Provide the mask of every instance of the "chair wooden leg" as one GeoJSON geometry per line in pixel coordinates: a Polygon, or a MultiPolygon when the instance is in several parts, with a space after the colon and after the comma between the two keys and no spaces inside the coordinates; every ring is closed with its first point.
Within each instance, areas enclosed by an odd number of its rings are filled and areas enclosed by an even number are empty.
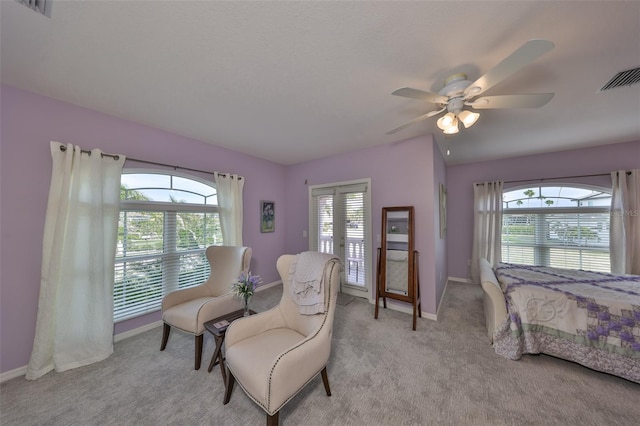
{"type": "Polygon", "coordinates": [[[203,334],[202,334],[195,336],[195,370],[199,370],[201,363],[203,344],[203,334]]]}
{"type": "Polygon", "coordinates": [[[279,411],[272,415],[267,414],[267,426],[278,426],[279,424],[279,411]]]}
{"type": "Polygon", "coordinates": [[[231,372],[232,371],[228,371],[227,374],[227,378],[225,394],[223,402],[223,405],[226,405],[230,400],[231,395],[235,382],[235,378],[231,372]]]}
{"type": "Polygon", "coordinates": [[[326,365],[321,372],[321,374],[323,382],[327,396],[331,396],[331,393],[328,378],[327,374],[326,365]]]}
{"type": "Polygon", "coordinates": [[[162,341],[160,350],[163,351],[166,347],[168,340],[171,328],[167,323],[164,323],[162,341]]]}

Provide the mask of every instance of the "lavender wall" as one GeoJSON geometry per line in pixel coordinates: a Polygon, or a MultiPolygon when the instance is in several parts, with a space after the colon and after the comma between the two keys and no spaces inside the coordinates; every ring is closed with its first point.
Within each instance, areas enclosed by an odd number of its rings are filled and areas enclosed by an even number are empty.
{"type": "Polygon", "coordinates": [[[369,264],[375,265],[376,248],[380,246],[375,237],[380,234],[381,207],[411,205],[415,206],[416,248],[420,253],[422,311],[436,314],[436,285],[433,265],[436,254],[433,239],[435,235],[433,216],[437,211],[437,204],[434,204],[434,175],[433,171],[434,155],[441,158],[431,136],[426,136],[400,142],[357,151],[338,156],[291,166],[287,169],[286,178],[287,213],[286,247],[291,253],[310,249],[308,238],[303,237],[303,231],[308,231],[308,185],[325,184],[367,178],[371,179],[372,225],[373,258],[369,264]]]}
{"type": "Polygon", "coordinates": [[[436,143],[433,143],[433,172],[434,176],[433,195],[432,193],[434,210],[433,214],[434,230],[433,242],[434,246],[434,258],[431,264],[433,269],[433,277],[436,283],[436,290],[435,299],[439,304],[445,289],[448,276],[447,268],[448,262],[446,249],[447,251],[448,232],[445,233],[444,238],[440,238],[440,213],[439,209],[440,203],[440,183],[447,187],[446,174],[446,164],[442,156],[436,143]]]}
{"type": "MultiPolygon", "coordinates": [[[[40,279],[41,245],[51,169],[49,141],[70,142],[88,149],[94,148],[135,158],[204,170],[217,170],[238,173],[246,178],[244,197],[245,219],[243,228],[245,244],[253,248],[252,270],[269,282],[279,279],[275,266],[278,255],[308,250],[308,239],[303,237],[303,231],[308,231],[308,185],[322,184],[366,178],[371,180],[373,254],[378,245],[376,237],[380,232],[381,210],[383,206],[414,205],[416,209],[416,248],[420,253],[422,310],[434,315],[448,277],[468,277],[467,260],[471,255],[473,183],[478,181],[535,179],[548,177],[605,173],[619,169],[640,168],[640,141],[599,147],[447,167],[432,137],[426,136],[287,167],[37,95],[2,85],[1,89],[0,170],[0,324],[0,373],[27,365],[34,335],[40,279]],[[259,203],[261,199],[275,200],[277,208],[276,232],[268,235],[259,232],[259,203]],[[440,183],[445,183],[448,192],[447,239],[440,239],[438,211],[440,183]]],[[[119,333],[160,319],[159,312],[118,324],[114,332],[119,333]]],[[[611,185],[608,177],[564,180],[604,186],[611,185]]],[[[135,162],[125,166],[141,167],[135,162]]]]}
{"type": "MultiPolygon", "coordinates": [[[[4,372],[27,365],[33,343],[39,290],[42,239],[51,169],[49,141],[53,140],[80,145],[84,149],[99,148],[106,152],[122,154],[134,158],[203,170],[215,170],[236,173],[246,177],[244,193],[245,220],[243,225],[244,243],[253,248],[252,269],[268,283],[280,279],[274,266],[278,256],[285,252],[285,229],[282,216],[277,217],[276,233],[261,234],[259,230],[259,200],[264,199],[273,200],[280,209],[279,213],[285,210],[285,167],[280,165],[72,105],[3,85],[0,94],[1,119],[0,200],[2,204],[0,254],[0,371],[4,372]]],[[[116,334],[159,319],[159,312],[116,325],[116,334]]]]}
{"type": "MultiPolygon", "coordinates": [[[[473,183],[500,180],[507,181],[609,173],[615,170],[640,168],[640,141],[631,142],[574,150],[453,166],[447,167],[448,199],[448,262],[449,266],[448,273],[449,277],[466,278],[470,275],[466,261],[471,258],[473,223],[473,183]]],[[[611,187],[611,179],[607,176],[554,180],[554,182],[581,183],[607,187],[611,187]]],[[[505,183],[505,189],[517,186],[523,183],[505,183]]]]}

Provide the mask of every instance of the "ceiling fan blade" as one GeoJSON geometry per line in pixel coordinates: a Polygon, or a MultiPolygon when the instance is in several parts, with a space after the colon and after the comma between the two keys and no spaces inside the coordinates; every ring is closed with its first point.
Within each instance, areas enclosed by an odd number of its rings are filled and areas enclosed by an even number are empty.
{"type": "Polygon", "coordinates": [[[464,104],[470,106],[474,109],[497,109],[520,108],[538,108],[543,106],[553,98],[554,93],[543,93],[539,94],[526,94],[512,95],[490,96],[482,97],[470,102],[464,104]]]}
{"type": "Polygon", "coordinates": [[[466,97],[477,96],[500,82],[535,60],[553,48],[554,44],[550,41],[539,39],[532,39],[523,44],[522,46],[466,88],[464,92],[466,97]]]}
{"type": "Polygon", "coordinates": [[[405,97],[422,100],[437,104],[445,104],[448,100],[448,98],[444,96],[435,93],[414,89],[407,87],[402,87],[392,92],[392,95],[400,96],[405,97]]]}
{"type": "Polygon", "coordinates": [[[430,112],[425,114],[424,114],[409,121],[385,133],[388,135],[394,134],[400,131],[409,126],[424,120],[428,118],[433,115],[433,111],[430,112]]]}

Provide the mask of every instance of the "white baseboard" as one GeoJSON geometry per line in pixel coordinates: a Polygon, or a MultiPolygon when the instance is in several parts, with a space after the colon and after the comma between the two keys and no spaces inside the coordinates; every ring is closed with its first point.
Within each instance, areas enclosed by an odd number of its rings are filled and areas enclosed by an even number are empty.
{"type": "Polygon", "coordinates": [[[123,340],[153,329],[159,327],[163,324],[162,319],[154,322],[138,327],[134,329],[130,330],[114,335],[114,343],[119,342],[123,340]]]}
{"type": "MultiPolygon", "coordinates": [[[[393,303],[387,303],[387,309],[395,310],[396,311],[409,314],[409,315],[413,315],[413,308],[411,307],[404,306],[393,303]]],[[[437,321],[437,313],[436,315],[422,311],[421,312],[421,317],[432,320],[437,321]]],[[[383,302],[379,300],[379,307],[383,308],[383,302]]],[[[375,304],[375,300],[370,300],[370,304],[375,304]]],[[[391,300],[393,299],[388,299],[391,300]]]]}
{"type": "MultiPolygon", "coordinates": [[[[472,284],[472,281],[466,278],[448,277],[445,286],[445,288],[440,299],[437,309],[436,315],[422,311],[422,318],[425,318],[436,321],[438,320],[438,314],[440,311],[443,301],[445,297],[449,282],[450,281],[472,284]]],[[[387,308],[412,315],[413,313],[412,307],[401,306],[401,305],[391,303],[387,303],[387,308]]],[[[375,303],[374,300],[370,300],[371,305],[375,303]]],[[[379,306],[382,307],[382,302],[379,302],[379,306]]]]}
{"type": "Polygon", "coordinates": [[[452,277],[448,277],[448,281],[452,281],[456,282],[467,283],[471,284],[474,282],[467,278],[452,277]]]}
{"type": "MultiPolygon", "coordinates": [[[[114,335],[114,343],[121,341],[127,338],[132,337],[160,326],[162,325],[162,320],[156,321],[128,331],[114,335]]],[[[25,375],[27,370],[27,365],[0,374],[0,383],[9,380],[25,375]]]]}
{"type": "Polygon", "coordinates": [[[27,370],[27,366],[26,365],[3,373],[0,373],[0,383],[25,375],[27,370]]]}
{"type": "MultiPolygon", "coordinates": [[[[439,302],[437,307],[437,311],[435,312],[439,313],[442,305],[442,303],[445,297],[448,286],[449,281],[449,277],[445,283],[445,287],[442,294],[439,302]]],[[[437,314],[436,317],[437,319],[437,314]]]]}
{"type": "Polygon", "coordinates": [[[257,292],[268,289],[269,288],[282,284],[282,280],[278,280],[267,284],[262,285],[256,289],[257,292]]]}
{"type": "MultiPolygon", "coordinates": [[[[164,323],[160,320],[114,335],[114,343],[118,342],[161,326],[164,323]]],[[[26,365],[0,374],[0,383],[25,375],[28,367],[26,365]]],[[[261,291],[283,283],[279,280],[261,286],[255,290],[257,291],[261,291]]]]}

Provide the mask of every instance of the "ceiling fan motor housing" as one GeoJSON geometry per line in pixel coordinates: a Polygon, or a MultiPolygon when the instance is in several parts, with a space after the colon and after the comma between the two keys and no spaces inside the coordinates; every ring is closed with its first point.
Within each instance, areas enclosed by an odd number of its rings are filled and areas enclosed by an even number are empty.
{"type": "Polygon", "coordinates": [[[445,86],[438,93],[443,96],[446,96],[450,98],[455,97],[463,97],[465,89],[470,86],[474,82],[467,80],[467,75],[463,73],[459,73],[452,76],[448,78],[445,82],[445,86]]]}
{"type": "Polygon", "coordinates": [[[456,114],[456,115],[462,111],[464,104],[464,100],[460,97],[455,97],[457,98],[450,99],[447,104],[447,111],[456,114]]]}
{"type": "Polygon", "coordinates": [[[437,93],[448,98],[446,105],[447,107],[447,111],[456,114],[463,110],[464,102],[464,91],[474,82],[467,80],[467,75],[463,73],[459,73],[448,78],[445,82],[445,86],[437,93]]]}

